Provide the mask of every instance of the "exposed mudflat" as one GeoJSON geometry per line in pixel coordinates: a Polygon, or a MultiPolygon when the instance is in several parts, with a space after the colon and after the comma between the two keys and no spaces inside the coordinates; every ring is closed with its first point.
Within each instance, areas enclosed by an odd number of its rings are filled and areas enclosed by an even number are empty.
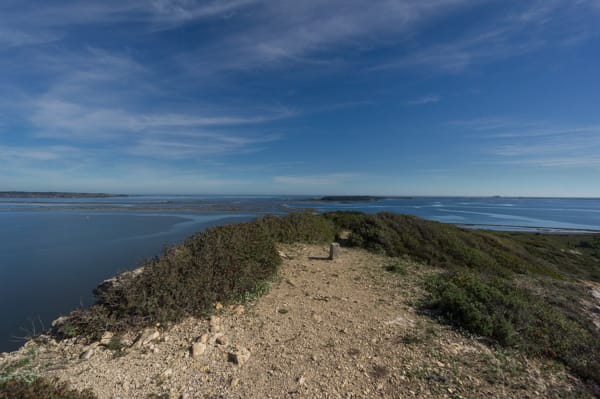
{"type": "Polygon", "coordinates": [[[49,378],[56,377],[79,389],[90,388],[101,398],[145,398],[149,397],[198,398],[412,398],[530,398],[589,397],[580,381],[566,372],[562,366],[550,361],[527,358],[517,352],[494,349],[474,338],[469,338],[417,312],[416,303],[421,296],[421,282],[424,275],[438,272],[433,268],[406,261],[399,264],[406,274],[385,272],[385,266],[399,261],[358,250],[343,248],[335,261],[327,260],[328,246],[289,245],[280,247],[284,260],[281,276],[268,294],[244,307],[223,306],[211,320],[188,319],[174,326],[159,326],[154,330],[122,337],[123,351],[112,350],[101,344],[71,341],[56,342],[50,339],[29,342],[20,351],[3,355],[0,366],[27,358],[28,363],[13,373],[40,374],[49,378]]]}

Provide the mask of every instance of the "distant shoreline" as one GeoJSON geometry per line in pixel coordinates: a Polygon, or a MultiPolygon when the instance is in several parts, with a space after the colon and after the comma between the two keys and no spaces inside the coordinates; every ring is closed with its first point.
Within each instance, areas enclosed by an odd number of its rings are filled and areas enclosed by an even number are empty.
{"type": "Polygon", "coordinates": [[[0,194],[0,198],[100,198],[123,197],[129,197],[129,195],[123,194],[92,193],[82,193],[60,192],[36,192],[14,191],[2,191],[0,194]]]}
{"type": "Polygon", "coordinates": [[[600,230],[593,229],[571,228],[566,228],[538,226],[514,225],[491,224],[471,223],[452,223],[440,222],[442,223],[454,225],[458,227],[466,228],[472,230],[478,230],[513,233],[537,234],[562,235],[581,235],[600,234],[600,230]]]}
{"type": "Polygon", "coordinates": [[[325,196],[314,198],[310,198],[306,201],[312,201],[333,202],[370,202],[379,201],[385,199],[386,197],[371,196],[365,195],[341,195],[337,196],[325,196]]]}

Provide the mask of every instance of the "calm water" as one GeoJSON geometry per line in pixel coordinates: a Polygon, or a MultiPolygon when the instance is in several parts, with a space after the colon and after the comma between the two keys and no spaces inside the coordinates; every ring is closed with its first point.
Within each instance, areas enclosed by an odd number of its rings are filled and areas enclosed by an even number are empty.
{"type": "Polygon", "coordinates": [[[310,201],[297,197],[270,197],[158,196],[99,199],[0,199],[0,352],[16,349],[23,342],[19,338],[48,327],[52,320],[74,308],[91,303],[93,289],[98,283],[120,271],[134,267],[146,258],[160,254],[164,246],[180,241],[195,232],[210,226],[246,220],[268,213],[281,214],[300,209],[311,208],[318,212],[340,209],[370,212],[389,211],[416,215],[427,219],[479,228],[544,231],[600,231],[600,199],[448,198],[399,198],[363,203],[329,203],[310,201]]]}

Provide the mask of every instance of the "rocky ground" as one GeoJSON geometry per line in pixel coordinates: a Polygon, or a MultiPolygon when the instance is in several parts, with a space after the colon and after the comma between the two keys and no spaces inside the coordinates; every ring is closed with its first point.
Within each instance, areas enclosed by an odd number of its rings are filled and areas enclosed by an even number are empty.
{"type": "Polygon", "coordinates": [[[105,336],[103,341],[91,344],[70,340],[59,342],[43,337],[28,343],[18,352],[1,355],[0,370],[24,377],[36,375],[59,378],[77,389],[91,388],[101,399],[162,397],[171,398],[412,398],[530,398],[589,397],[581,382],[567,373],[561,365],[545,360],[527,358],[517,352],[495,349],[475,338],[469,338],[417,312],[417,303],[422,294],[420,283],[425,274],[438,272],[430,267],[374,255],[361,250],[343,248],[335,261],[327,260],[328,248],[324,246],[291,245],[280,247],[285,262],[279,279],[268,294],[243,306],[217,306],[216,315],[209,320],[188,319],[174,326],[162,326],[121,337],[105,336]]]}

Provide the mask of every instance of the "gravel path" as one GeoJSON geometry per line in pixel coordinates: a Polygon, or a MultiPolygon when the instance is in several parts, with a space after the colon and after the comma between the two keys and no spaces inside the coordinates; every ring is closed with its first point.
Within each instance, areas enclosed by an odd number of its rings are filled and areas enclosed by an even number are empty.
{"type": "Polygon", "coordinates": [[[280,247],[285,260],[280,277],[268,294],[244,307],[223,307],[212,320],[189,319],[168,328],[150,329],[135,345],[136,335],[122,337],[127,348],[120,352],[114,352],[97,343],[92,345],[68,341],[59,343],[49,340],[42,345],[31,342],[18,352],[4,356],[3,363],[28,355],[32,357],[30,371],[62,379],[78,389],[91,388],[101,399],[162,397],[171,398],[426,398],[533,398],[573,397],[583,385],[557,365],[546,361],[528,359],[517,353],[496,350],[441,325],[416,311],[415,305],[422,294],[421,283],[424,274],[438,272],[433,268],[406,261],[400,261],[344,247],[336,260],[327,260],[328,248],[324,246],[289,245],[280,247]],[[391,273],[383,270],[393,262],[407,273],[391,273]]]}

